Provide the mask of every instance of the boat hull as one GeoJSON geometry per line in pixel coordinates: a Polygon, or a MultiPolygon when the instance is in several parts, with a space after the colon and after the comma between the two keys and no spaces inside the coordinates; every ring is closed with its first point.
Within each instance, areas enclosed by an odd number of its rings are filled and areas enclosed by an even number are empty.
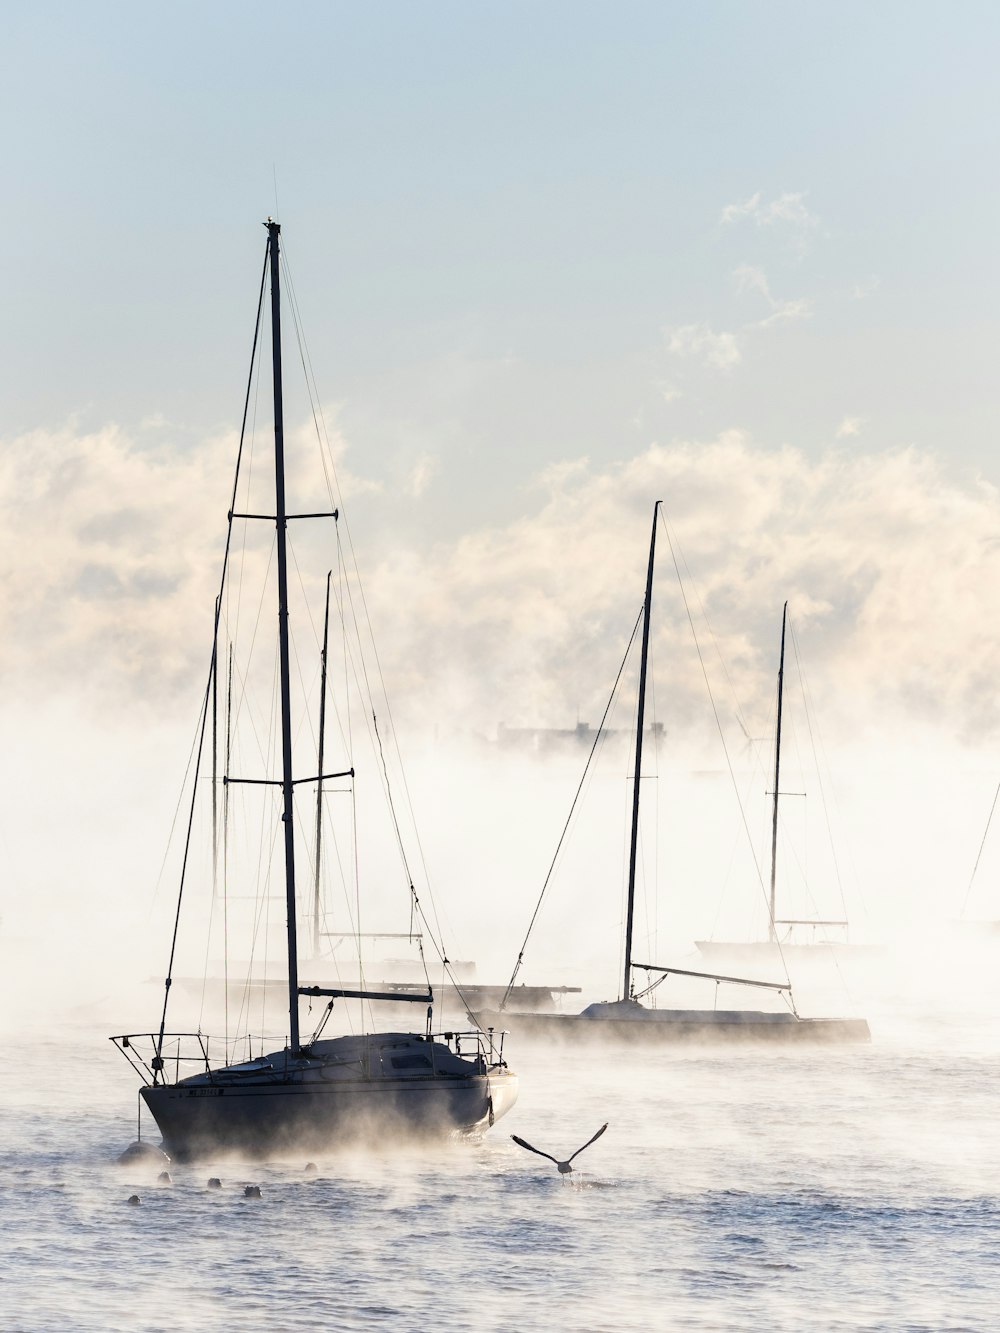
{"type": "Polygon", "coordinates": [[[652,1010],[637,1018],[519,1013],[481,1013],[476,1018],[485,1026],[508,1031],[517,1038],[574,1041],[608,1042],[625,1045],[678,1044],[807,1044],[868,1043],[872,1037],[865,1019],[837,1018],[796,1018],[792,1015],[727,1011],[652,1010]]]}
{"type": "Polygon", "coordinates": [[[488,1127],[514,1104],[517,1094],[517,1076],[505,1070],[485,1075],[414,1078],[388,1085],[384,1079],[360,1079],[330,1084],[287,1082],[242,1086],[172,1084],[143,1087],[141,1094],[162,1135],[166,1151],[176,1160],[185,1161],[228,1154],[257,1158],[318,1153],[361,1142],[385,1142],[387,1138],[440,1136],[452,1132],[469,1132],[488,1127]]]}

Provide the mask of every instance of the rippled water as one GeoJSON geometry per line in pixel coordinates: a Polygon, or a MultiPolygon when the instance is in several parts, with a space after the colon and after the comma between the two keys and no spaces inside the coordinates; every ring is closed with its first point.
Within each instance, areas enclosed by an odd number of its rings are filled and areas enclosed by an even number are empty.
{"type": "Polygon", "coordinates": [[[172,1185],[157,1184],[158,1169],[118,1167],[113,1158],[135,1135],[136,1087],[129,1069],[107,1042],[104,1018],[7,1032],[0,1109],[0,1216],[4,1257],[0,1271],[0,1325],[4,1330],[221,1328],[437,1330],[862,1329],[987,1329],[996,1327],[1000,1282],[996,1256],[1000,1227],[1000,1040],[991,993],[944,1013],[939,997],[887,1006],[874,1019],[872,1047],[819,1050],[605,1052],[533,1047],[509,1052],[523,1079],[518,1108],[481,1141],[327,1158],[312,1177],[302,1163],[174,1167],[172,1185]],[[558,1153],[570,1152],[606,1119],[610,1130],[579,1161],[571,1184],[510,1141],[511,1131],[558,1153]],[[243,1199],[243,1186],[260,1184],[261,1200],[243,1199]],[[205,1189],[216,1173],[223,1191],[205,1189]]]}

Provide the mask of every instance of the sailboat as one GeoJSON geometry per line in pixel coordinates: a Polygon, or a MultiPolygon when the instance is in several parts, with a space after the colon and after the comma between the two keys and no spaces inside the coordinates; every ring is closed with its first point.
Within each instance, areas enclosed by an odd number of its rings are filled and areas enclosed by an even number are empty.
{"type": "MultiPolygon", "coordinates": [[[[616,1042],[749,1041],[782,1042],[864,1042],[870,1040],[869,1026],[864,1019],[803,1017],[796,1009],[790,981],[771,981],[636,961],[633,957],[634,919],[644,727],[656,538],[661,502],[654,505],[642,618],[642,631],[631,809],[631,826],[622,987],[618,1000],[594,1002],[578,1014],[542,1014],[512,1011],[502,1002],[499,1012],[478,1014],[480,1023],[506,1027],[513,1035],[550,1038],[611,1040],[616,1042]],[[670,975],[768,991],[785,1002],[785,1010],[656,1008],[641,1003],[670,975]],[[637,990],[636,972],[646,974],[646,984],[637,990]]],[[[523,945],[505,1000],[513,993],[513,984],[525,952],[523,945]]]]}
{"type": "MultiPolygon", "coordinates": [[[[279,223],[267,219],[267,245],[259,295],[257,331],[264,308],[265,283],[269,274],[274,422],[274,514],[234,513],[241,466],[238,456],[223,564],[222,589],[226,589],[234,520],[266,519],[274,523],[277,585],[278,691],[280,698],[280,776],[225,776],[226,784],[249,783],[280,790],[280,831],[276,841],[283,844],[283,879],[286,933],[287,1038],[269,1051],[260,1039],[256,1056],[248,1040],[248,1059],[227,1063],[231,1043],[222,1039],[223,1062],[213,1059],[220,1046],[203,1032],[168,1032],[167,1019],[177,942],[175,925],[159,1026],[153,1033],[120,1035],[112,1039],[142,1079],[141,1097],[160,1130],[165,1151],[175,1159],[188,1160],[230,1152],[257,1157],[291,1153],[319,1153],[353,1140],[474,1130],[492,1125],[516,1100],[518,1081],[503,1057],[502,1038],[479,1030],[433,1034],[433,991],[430,984],[405,998],[426,1009],[426,1027],[415,1031],[365,1031],[322,1039],[323,1021],[310,1038],[299,1025],[302,999],[324,998],[328,1018],[336,999],[399,1003],[401,995],[356,987],[301,984],[297,930],[295,786],[354,775],[352,771],[325,775],[322,752],[316,777],[294,773],[289,626],[287,524],[295,518],[337,518],[336,513],[291,514],[286,507],[281,350],[279,223]]],[[[202,701],[199,764],[219,656],[220,594],[216,601],[210,682],[202,701]]],[[[180,886],[189,861],[186,847],[180,886]]],[[[188,839],[195,809],[193,794],[188,839]]]]}
{"type": "Polygon", "coordinates": [[[846,915],[834,918],[777,916],[777,879],[779,819],[786,636],[788,601],[783,604],[778,670],[772,803],[768,921],[766,940],[724,941],[698,940],[695,945],[706,961],[734,965],[781,965],[788,956],[801,961],[814,961],[825,958],[831,959],[859,947],[849,942],[849,924],[846,915]]]}

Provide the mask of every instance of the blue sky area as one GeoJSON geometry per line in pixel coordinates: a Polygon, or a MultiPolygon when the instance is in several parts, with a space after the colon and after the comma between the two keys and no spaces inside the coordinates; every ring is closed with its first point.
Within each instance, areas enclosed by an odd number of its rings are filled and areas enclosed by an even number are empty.
{"type": "Polygon", "coordinates": [[[1000,10],[990,4],[369,4],[59,5],[5,6],[4,106],[8,256],[0,397],[4,433],[116,422],[129,431],[157,416],[190,442],[237,420],[264,236],[258,224],[277,204],[320,388],[350,446],[351,467],[391,487],[425,455],[435,462],[419,521],[439,526],[512,518],[530,503],[530,479],[549,463],[584,455],[603,466],[649,445],[743,429],[760,449],[892,448],[912,442],[999,481],[995,460],[999,208],[995,183],[1000,87],[996,77],[1000,10]]]}

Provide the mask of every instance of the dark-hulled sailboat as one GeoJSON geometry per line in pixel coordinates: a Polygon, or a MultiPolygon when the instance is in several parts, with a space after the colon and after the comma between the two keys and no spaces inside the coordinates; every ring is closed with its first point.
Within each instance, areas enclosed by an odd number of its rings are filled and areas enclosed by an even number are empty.
{"type": "MultiPolygon", "coordinates": [[[[232,1152],[259,1157],[285,1153],[316,1153],[359,1138],[385,1140],[386,1135],[471,1130],[493,1124],[516,1100],[517,1079],[503,1060],[502,1043],[481,1030],[433,1036],[431,986],[403,997],[428,1008],[424,1031],[367,1031],[327,1039],[303,1037],[300,1027],[301,998],[324,997],[328,1014],[336,998],[400,1002],[400,992],[300,984],[297,933],[294,789],[300,783],[321,783],[324,778],[352,778],[355,772],[323,775],[321,757],[317,777],[294,776],[289,645],[286,526],[294,518],[336,518],[337,514],[290,514],[286,509],[281,352],[279,224],[269,219],[256,326],[259,332],[267,276],[270,280],[274,425],[274,514],[235,513],[242,447],[237,462],[223,564],[222,591],[226,588],[234,521],[263,519],[274,523],[278,603],[278,685],[280,696],[281,777],[225,777],[225,783],[251,783],[280,790],[287,952],[288,1033],[285,1045],[239,1062],[212,1063],[213,1045],[203,1032],[170,1033],[166,1025],[177,943],[175,925],[160,1025],[155,1033],[112,1038],[143,1079],[141,1095],[161,1132],[166,1152],[181,1160],[232,1152]]],[[[216,603],[211,675],[202,704],[199,763],[219,653],[221,591],[216,603]]],[[[185,850],[182,886],[189,859],[185,850]]],[[[193,795],[188,837],[195,809],[193,795]]]]}

